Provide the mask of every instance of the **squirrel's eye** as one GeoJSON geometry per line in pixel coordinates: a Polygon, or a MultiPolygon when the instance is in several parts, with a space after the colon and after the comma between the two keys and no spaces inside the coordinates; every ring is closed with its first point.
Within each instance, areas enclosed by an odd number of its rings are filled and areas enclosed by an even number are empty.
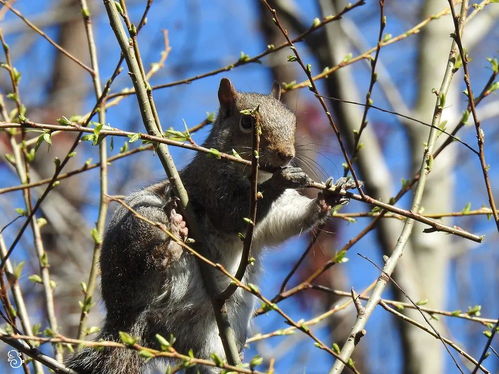
{"type": "Polygon", "coordinates": [[[254,118],[252,116],[248,115],[242,115],[240,121],[240,128],[242,132],[248,133],[252,130],[254,122],[254,118]]]}

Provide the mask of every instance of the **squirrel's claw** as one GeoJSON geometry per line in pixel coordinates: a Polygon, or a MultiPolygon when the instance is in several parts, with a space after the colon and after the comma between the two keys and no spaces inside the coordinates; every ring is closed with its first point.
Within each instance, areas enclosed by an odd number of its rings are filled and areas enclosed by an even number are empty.
{"type": "MultiPolygon", "coordinates": [[[[350,189],[353,189],[357,187],[355,182],[352,178],[348,177],[343,177],[339,179],[334,183],[335,191],[341,191],[345,192],[350,189]]],[[[360,186],[362,186],[362,182],[359,182],[360,186]]]]}
{"type": "Polygon", "coordinates": [[[354,180],[350,178],[346,177],[342,177],[334,183],[333,178],[329,178],[325,183],[325,189],[319,193],[319,200],[323,200],[327,205],[331,206],[344,205],[349,202],[349,198],[339,193],[341,192],[345,192],[350,189],[356,188],[356,184],[354,180]],[[334,191],[330,189],[334,186],[334,191]]]}

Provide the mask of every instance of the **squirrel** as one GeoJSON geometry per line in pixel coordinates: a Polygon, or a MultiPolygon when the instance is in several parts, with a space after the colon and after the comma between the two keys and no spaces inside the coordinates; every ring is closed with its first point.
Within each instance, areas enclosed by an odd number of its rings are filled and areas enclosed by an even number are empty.
{"type": "MultiPolygon", "coordinates": [[[[225,360],[225,355],[219,335],[210,297],[204,286],[197,259],[186,251],[163,231],[139,218],[123,205],[115,211],[105,233],[100,260],[102,296],[107,310],[106,321],[97,339],[120,341],[119,332],[123,331],[136,338],[139,344],[159,349],[156,333],[166,338],[174,337],[174,349],[186,354],[191,348],[196,357],[207,358],[213,353],[225,360]]],[[[222,78],[218,92],[220,108],[212,129],[203,145],[229,154],[234,149],[242,156],[252,153],[252,132],[255,126],[255,118],[245,112],[258,108],[261,131],[259,161],[261,169],[257,187],[261,195],[258,201],[257,217],[252,240],[251,255],[257,261],[248,267],[242,281],[246,283],[256,283],[260,270],[259,260],[263,248],[276,245],[293,236],[310,229],[325,220],[332,206],[346,203],[345,197],[330,191],[322,191],[314,200],[301,194],[296,190],[306,186],[310,179],[299,167],[293,166],[296,120],[295,115],[280,102],[280,86],[275,83],[270,95],[237,92],[228,78],[222,78]]],[[[247,223],[242,219],[248,215],[250,189],[249,166],[217,159],[211,155],[199,152],[180,174],[190,199],[198,223],[203,229],[211,252],[204,255],[234,274],[239,264],[243,244],[237,233],[245,232],[247,223]]],[[[135,350],[119,348],[85,348],[67,360],[67,366],[82,374],[119,374],[152,373],[175,363],[164,359],[154,359],[147,362],[135,350]]],[[[175,201],[169,181],[163,181],[131,194],[125,202],[138,213],[149,220],[163,224],[174,234],[183,239],[187,238],[188,231],[183,216],[176,212],[175,201]]],[[[255,302],[254,296],[238,288],[226,303],[229,322],[234,330],[239,350],[244,347],[255,302]]],[[[220,293],[229,284],[230,279],[213,269],[216,288],[220,293]]],[[[352,181],[341,178],[335,185],[336,190],[354,188],[352,181]]],[[[217,369],[197,365],[185,372],[215,373],[217,369]]]]}

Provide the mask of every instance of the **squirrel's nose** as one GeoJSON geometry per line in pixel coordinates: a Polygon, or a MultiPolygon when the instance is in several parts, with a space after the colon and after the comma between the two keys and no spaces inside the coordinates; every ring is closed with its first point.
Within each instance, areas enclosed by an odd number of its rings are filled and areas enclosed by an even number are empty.
{"type": "Polygon", "coordinates": [[[284,151],[279,151],[278,153],[277,151],[277,156],[279,159],[283,164],[284,165],[286,164],[293,159],[294,156],[295,155],[290,152],[284,151]]]}

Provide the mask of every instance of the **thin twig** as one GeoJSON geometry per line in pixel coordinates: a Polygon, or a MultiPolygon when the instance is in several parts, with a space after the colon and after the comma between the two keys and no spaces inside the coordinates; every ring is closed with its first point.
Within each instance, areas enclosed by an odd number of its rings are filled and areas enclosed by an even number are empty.
{"type": "MultiPolygon", "coordinates": [[[[284,279],[280,287],[279,295],[285,292],[287,284],[293,275],[315,245],[319,238],[323,225],[317,228],[312,235],[313,236],[308,245],[306,249],[284,279]]],[[[272,299],[273,302],[277,302],[277,296],[272,299]]]]}
{"type": "MultiPolygon", "coordinates": [[[[386,113],[392,114],[399,117],[409,120],[428,127],[433,127],[430,123],[425,122],[413,117],[394,111],[382,108],[378,106],[369,103],[365,104],[350,100],[342,99],[330,96],[321,96],[326,99],[343,103],[355,105],[362,106],[366,108],[370,108],[386,113]]],[[[474,153],[478,155],[478,151],[471,146],[465,142],[459,139],[456,135],[457,131],[453,130],[451,134],[442,128],[436,128],[436,130],[448,136],[448,143],[455,141],[463,145],[474,153]]],[[[492,81],[490,84],[493,84],[493,79],[492,81]]]]}
{"type": "MultiPolygon", "coordinates": [[[[458,212],[454,212],[434,213],[420,214],[427,218],[439,219],[446,217],[462,217],[482,215],[492,215],[492,209],[483,207],[475,210],[465,210],[458,212]]],[[[345,219],[348,220],[355,218],[363,218],[378,217],[382,212],[372,212],[366,212],[344,213],[333,212],[332,217],[345,219]]],[[[406,218],[396,214],[390,213],[386,213],[383,218],[393,218],[401,220],[405,220],[406,218]]]]}
{"type": "MultiPolygon", "coordinates": [[[[235,279],[242,280],[246,271],[249,261],[252,246],[253,234],[257,221],[258,189],[259,158],[260,146],[260,134],[261,130],[259,114],[257,110],[255,114],[254,112],[255,123],[252,136],[253,137],[250,182],[250,202],[248,218],[250,220],[247,224],[247,229],[244,238],[243,245],[243,249],[241,253],[241,258],[235,275],[235,279]]],[[[232,283],[217,296],[218,302],[224,302],[230,298],[237,288],[236,284],[232,283]]]]}
{"type": "Polygon", "coordinates": [[[478,361],[456,344],[456,343],[449,339],[441,336],[415,320],[396,310],[386,304],[382,299],[379,304],[386,310],[401,319],[417,327],[431,335],[440,340],[451,347],[457,352],[467,359],[472,363],[476,365],[485,373],[490,373],[487,369],[480,365],[479,365],[478,361]]]}
{"type": "MultiPolygon", "coordinates": [[[[353,148],[352,159],[355,159],[360,149],[358,148],[361,136],[368,123],[367,120],[367,115],[372,101],[371,97],[374,86],[377,80],[376,67],[378,60],[381,48],[381,44],[384,30],[386,25],[386,18],[384,14],[384,0],[378,0],[380,12],[379,13],[379,28],[377,44],[374,58],[371,61],[371,73],[369,86],[366,95],[364,108],[361,121],[360,123],[360,127],[357,133],[354,133],[354,143],[353,148]]],[[[345,177],[347,174],[348,170],[345,169],[345,177]]]]}
{"type": "MultiPolygon", "coordinates": [[[[96,232],[93,236],[94,240],[94,247],[92,257],[91,265],[86,286],[83,291],[84,297],[82,302],[80,318],[77,335],[77,339],[82,339],[86,334],[86,324],[87,318],[93,303],[93,296],[99,271],[99,261],[102,245],[108,208],[108,201],[106,197],[108,190],[108,169],[107,142],[104,136],[99,143],[100,173],[99,208],[98,216],[95,228],[96,232]]],[[[80,0],[81,10],[83,18],[92,68],[94,72],[92,76],[96,101],[99,101],[102,91],[96,45],[90,17],[90,10],[86,0],[80,0]]],[[[99,123],[104,125],[106,121],[105,105],[102,101],[98,109],[98,115],[99,123]]]]}
{"type": "Polygon", "coordinates": [[[489,348],[493,349],[491,346],[493,340],[499,328],[499,317],[495,324],[492,328],[489,336],[483,350],[481,355],[472,373],[470,374],[476,374],[479,368],[483,370],[481,366],[481,364],[485,359],[487,357],[489,348]]]}
{"type": "MultiPolygon", "coordinates": [[[[58,325],[55,313],[53,288],[49,268],[50,266],[47,252],[45,250],[41,235],[39,224],[34,213],[33,218],[30,222],[33,235],[33,240],[41,275],[44,298],[44,305],[50,328],[54,333],[58,333],[58,325]]],[[[29,182],[29,171],[24,154],[21,149],[22,145],[17,144],[17,143],[12,135],[10,139],[14,155],[15,163],[15,167],[21,183],[29,182]]],[[[23,194],[27,215],[33,212],[30,190],[25,189],[23,194]]],[[[54,351],[57,361],[62,362],[62,348],[58,345],[54,345],[54,351]]],[[[3,257],[5,260],[8,252],[3,257]]]]}
{"type": "Polygon", "coordinates": [[[308,78],[311,91],[314,93],[327,117],[328,121],[336,136],[342,153],[354,180],[357,188],[361,195],[364,196],[364,193],[361,187],[361,184],[352,165],[352,163],[345,146],[337,125],[334,120],[324,100],[320,94],[311,74],[311,66],[309,63],[306,67],[297,49],[291,40],[287,31],[282,25],[278,17],[276,9],[271,7],[267,0],[261,0],[272,15],[274,22],[279,29],[286,40],[288,42],[296,60],[308,78]]]}
{"type": "MultiPolygon", "coordinates": [[[[43,354],[37,349],[34,349],[27,344],[24,340],[30,341],[31,340],[35,341],[38,340],[38,337],[29,335],[28,336],[18,335],[10,335],[0,334],[0,340],[11,346],[30,357],[36,362],[38,362],[53,370],[55,373],[66,374],[78,374],[77,372],[64,366],[64,365],[50,357],[43,354]]],[[[58,341],[54,341],[54,343],[59,343],[58,341]]]]}
{"type": "MultiPolygon", "coordinates": [[[[457,17],[452,0],[449,0],[449,4],[454,24],[454,30],[453,37],[458,47],[464,72],[464,80],[467,90],[467,94],[469,102],[469,107],[473,117],[479,150],[479,158],[489,202],[494,218],[497,229],[499,232],[499,215],[496,210],[496,206],[488,171],[489,167],[486,161],[484,148],[485,136],[480,124],[476,111],[476,107],[472,90],[468,65],[468,57],[463,47],[461,33],[462,35],[462,28],[461,26],[465,18],[465,13],[461,12],[461,16],[457,17]]],[[[465,0],[463,3],[467,3],[465,0]]]]}
{"type": "MultiPolygon", "coordinates": [[[[424,217],[420,214],[415,212],[419,210],[419,205],[417,208],[413,207],[409,210],[402,209],[375,199],[367,195],[362,196],[348,192],[336,191],[332,191],[352,199],[365,202],[414,220],[430,225],[433,228],[426,232],[441,231],[451,233],[476,242],[483,242],[483,237],[468,232],[462,229],[441,224],[441,223],[429,218],[424,217]]],[[[313,182],[306,187],[310,187],[324,190],[325,184],[313,182]]],[[[431,158],[431,153],[426,156],[431,158]]]]}
{"type": "MultiPolygon", "coordinates": [[[[32,335],[33,333],[30,317],[25,304],[22,288],[20,287],[19,282],[10,261],[7,260],[5,270],[12,292],[16,306],[16,313],[18,316],[25,334],[32,335]]],[[[5,256],[7,250],[2,236],[0,233],[0,253],[2,257],[5,256]]],[[[35,372],[39,374],[43,374],[43,369],[41,365],[36,361],[34,362],[35,368],[35,372]]]]}
{"type": "Polygon", "coordinates": [[[110,347],[124,349],[132,349],[138,351],[144,351],[150,353],[151,357],[167,357],[198,365],[213,367],[219,367],[228,371],[249,374],[264,374],[261,372],[234,366],[223,363],[216,363],[210,360],[193,357],[179,353],[171,346],[165,351],[161,351],[139,345],[137,343],[129,345],[113,341],[89,341],[69,338],[59,335],[56,337],[45,337],[14,334],[10,335],[6,334],[0,334],[0,339],[7,343],[24,352],[53,370],[57,373],[72,374],[79,374],[73,370],[65,367],[59,363],[54,362],[51,358],[42,354],[37,350],[31,350],[25,347],[23,340],[30,341],[48,342],[55,343],[62,343],[76,346],[80,345],[90,347],[110,347]]]}
{"type": "MultiPolygon", "coordinates": [[[[155,144],[161,144],[170,145],[211,154],[215,157],[224,159],[250,166],[252,162],[229,154],[216,152],[212,149],[190,143],[169,139],[164,137],[160,134],[156,135],[152,135],[121,130],[114,128],[103,127],[99,132],[99,136],[114,136],[130,138],[144,141],[145,142],[152,142],[155,144]]],[[[25,120],[22,124],[16,123],[12,123],[0,122],[0,128],[21,128],[25,127],[61,131],[86,133],[95,134],[95,129],[76,124],[72,124],[67,126],[61,125],[35,123],[29,120],[25,120]]]]}
{"type": "MultiPolygon", "coordinates": [[[[25,184],[2,188],[0,188],[0,195],[5,193],[27,189],[37,187],[51,182],[53,178],[47,178],[25,184]]],[[[100,162],[97,163],[89,164],[86,163],[82,166],[76,169],[70,171],[66,173],[61,174],[56,178],[56,182],[63,180],[75,175],[79,174],[83,172],[97,168],[101,166],[100,162]]],[[[113,161],[121,159],[131,155],[137,153],[148,150],[153,150],[153,144],[142,146],[112,156],[107,159],[108,164],[113,161]]]]}
{"type": "MultiPolygon", "coordinates": [[[[476,111],[476,105],[473,94],[468,66],[468,57],[464,50],[461,34],[462,34],[462,29],[461,25],[465,16],[462,11],[458,18],[456,14],[453,2],[449,0],[449,4],[451,11],[454,24],[454,32],[453,37],[458,47],[464,72],[464,81],[467,89],[468,105],[471,111],[474,121],[479,151],[479,158],[480,162],[489,202],[498,232],[499,230],[499,215],[497,211],[492,188],[488,172],[489,166],[486,161],[484,147],[485,136],[480,124],[476,111]]],[[[496,329],[499,325],[499,320],[495,325],[490,336],[485,346],[482,354],[472,373],[475,374],[480,366],[481,362],[485,359],[488,349],[491,344],[496,332],[496,329]]]]}
{"type": "MultiPolygon", "coordinates": [[[[382,294],[388,282],[387,274],[390,277],[402,255],[406,244],[412,232],[414,224],[414,220],[410,219],[405,222],[402,232],[390,257],[386,260],[383,272],[378,279],[370,298],[365,306],[365,314],[358,316],[352,328],[348,338],[341,350],[340,355],[344,360],[348,360],[351,356],[358,342],[358,335],[363,331],[370,316],[379,302],[382,294]]],[[[420,176],[419,182],[415,190],[411,208],[411,212],[419,212],[420,205],[428,175],[431,170],[431,157],[437,136],[437,131],[432,127],[429,132],[428,139],[424,152],[419,172],[420,176]]],[[[437,127],[440,122],[445,96],[449,88],[455,67],[455,58],[457,51],[456,43],[452,43],[450,50],[446,69],[438,92],[439,94],[435,105],[435,109],[432,120],[432,125],[437,127]]],[[[332,374],[337,374],[341,373],[344,367],[343,362],[337,360],[334,364],[330,372],[332,374]]]]}
{"type": "MultiPolygon", "coordinates": [[[[303,323],[307,326],[312,326],[316,325],[321,322],[333,315],[347,308],[353,302],[351,298],[347,298],[345,302],[338,302],[327,311],[303,323]]],[[[296,330],[295,326],[284,329],[280,329],[269,333],[261,334],[256,334],[245,342],[250,343],[269,338],[274,336],[289,335],[293,334],[296,330]]],[[[369,286],[365,288],[359,296],[359,297],[367,299],[367,295],[370,290],[375,286],[373,281],[369,286]]],[[[308,289],[314,289],[311,285],[308,289]]]]}
{"type": "MultiPolygon", "coordinates": [[[[45,309],[50,327],[56,334],[58,329],[54,305],[54,299],[52,283],[50,277],[48,256],[45,250],[41,236],[39,224],[34,214],[30,190],[23,190],[23,196],[27,214],[32,215],[35,219],[30,221],[33,234],[34,247],[36,252],[42,280],[45,309]]],[[[25,129],[21,129],[21,140],[19,144],[15,138],[15,134],[10,134],[9,137],[14,156],[14,166],[21,183],[28,183],[30,179],[29,166],[26,155],[27,154],[25,141],[25,129]]],[[[18,77],[14,73],[15,69],[12,64],[8,47],[0,31],[0,39],[6,58],[6,65],[8,69],[17,108],[17,119],[22,120],[25,116],[25,108],[22,104],[18,85],[19,81],[18,77]]],[[[60,345],[53,345],[54,351],[57,360],[62,362],[62,351],[60,345]]],[[[8,250],[2,258],[3,263],[8,259],[9,252],[8,250]]],[[[6,301],[9,302],[7,297],[6,301]]]]}
{"type": "Polygon", "coordinates": [[[77,58],[63,48],[45,33],[36,26],[25,17],[16,9],[12,7],[9,3],[4,0],[0,0],[0,3],[6,7],[29,26],[33,30],[49,42],[53,46],[62,53],[88,72],[93,75],[95,73],[93,69],[89,67],[77,58]]]}
{"type": "MultiPolygon", "coordinates": [[[[463,114],[458,124],[454,128],[450,134],[446,134],[449,136],[438,148],[433,155],[434,158],[441,152],[450,144],[454,141],[459,140],[456,136],[460,129],[464,127],[466,123],[467,118],[471,109],[469,102],[467,108],[463,114]]],[[[479,104],[485,97],[489,96],[492,92],[490,89],[494,83],[497,76],[498,72],[493,71],[487,82],[485,84],[479,96],[473,99],[475,106],[479,104]]],[[[478,156],[480,151],[473,150],[478,156]]]]}
{"type": "MultiPolygon", "coordinates": [[[[431,316],[436,315],[440,315],[453,318],[458,318],[479,323],[486,326],[499,322],[497,319],[477,317],[461,311],[460,310],[452,311],[448,311],[425,307],[418,304],[418,308],[422,311],[429,314],[431,316]]],[[[339,296],[350,297],[350,292],[330,288],[322,285],[312,284],[308,288],[333,294],[339,296]]],[[[381,299],[381,301],[398,309],[417,309],[413,304],[389,299],[381,299]]],[[[368,300],[368,297],[359,295],[359,298],[363,300],[368,300]]]]}

